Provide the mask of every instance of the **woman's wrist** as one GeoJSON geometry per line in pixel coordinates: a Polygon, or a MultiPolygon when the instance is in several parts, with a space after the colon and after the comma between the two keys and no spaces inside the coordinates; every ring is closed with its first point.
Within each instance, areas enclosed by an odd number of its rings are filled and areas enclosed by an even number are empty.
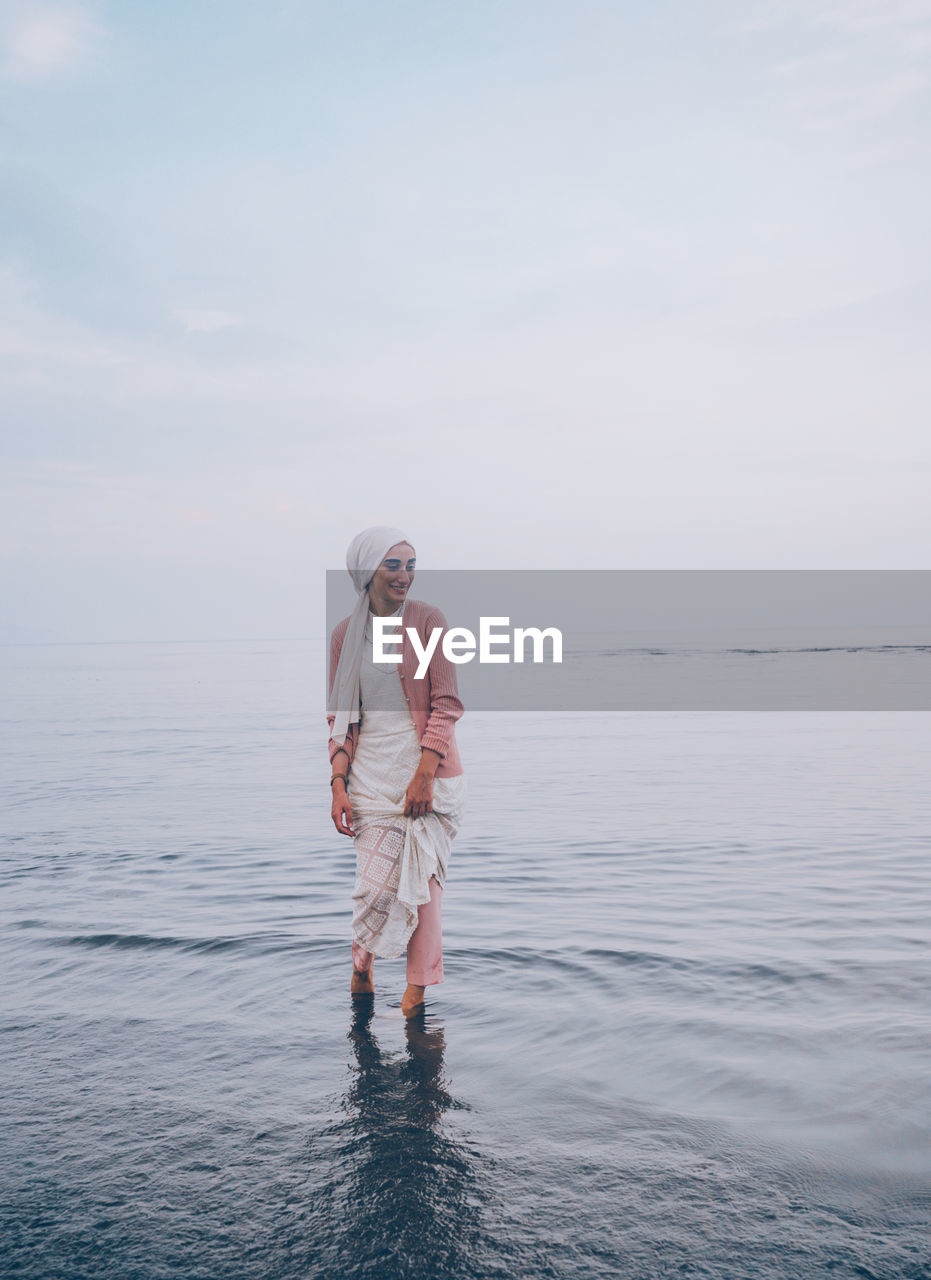
{"type": "Polygon", "coordinates": [[[423,748],[421,754],[421,760],[416,771],[422,776],[432,780],[441,761],[442,757],[431,749],[427,748],[423,748]]]}

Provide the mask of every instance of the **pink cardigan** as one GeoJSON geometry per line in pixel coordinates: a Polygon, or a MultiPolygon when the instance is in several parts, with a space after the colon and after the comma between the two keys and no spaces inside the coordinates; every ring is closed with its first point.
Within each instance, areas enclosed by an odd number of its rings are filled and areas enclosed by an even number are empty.
{"type": "MultiPolygon", "coordinates": [[[[409,598],[405,603],[403,613],[402,661],[398,666],[399,675],[422,748],[433,750],[442,756],[436,771],[437,778],[462,775],[463,769],[454,734],[455,723],[463,713],[463,706],[459,698],[455,664],[449,662],[438,645],[423,679],[414,679],[419,662],[406,631],[407,626],[415,628],[423,646],[434,627],[447,628],[446,619],[437,608],[409,598]]],[[[331,639],[329,665],[329,688],[332,689],[342,644],[349,621],[348,617],[335,626],[331,639]]],[[[342,746],[329,738],[329,754],[331,762],[337,751],[346,750],[351,762],[358,738],[359,724],[351,725],[342,746]]],[[[331,730],[335,718],[331,713],[327,718],[331,730]]]]}

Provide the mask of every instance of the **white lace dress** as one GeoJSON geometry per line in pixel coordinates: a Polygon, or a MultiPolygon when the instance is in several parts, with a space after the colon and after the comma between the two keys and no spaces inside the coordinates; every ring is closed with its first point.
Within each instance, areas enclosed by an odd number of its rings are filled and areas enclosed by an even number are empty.
{"type": "Polygon", "coordinates": [[[433,811],[417,819],[403,816],[406,790],[421,760],[421,751],[417,732],[401,685],[398,663],[375,664],[373,657],[370,620],[366,635],[366,651],[361,670],[361,716],[359,736],[350,771],[348,789],[352,807],[357,863],[354,892],[353,940],[379,958],[403,956],[418,921],[417,907],[430,901],[429,881],[432,876],[444,886],[452,843],[461,822],[466,794],[466,777],[434,778],[433,811]]]}

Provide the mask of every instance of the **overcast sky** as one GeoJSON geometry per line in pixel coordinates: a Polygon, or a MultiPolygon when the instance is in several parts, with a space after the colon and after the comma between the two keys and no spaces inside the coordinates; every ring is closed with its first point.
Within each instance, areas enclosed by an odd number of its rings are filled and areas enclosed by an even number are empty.
{"type": "Polygon", "coordinates": [[[302,636],[322,631],[323,569],[339,567],[352,534],[375,521],[405,527],[425,568],[930,568],[929,296],[931,0],[525,0],[190,0],[0,1],[0,411],[2,415],[0,642],[302,636]]]}

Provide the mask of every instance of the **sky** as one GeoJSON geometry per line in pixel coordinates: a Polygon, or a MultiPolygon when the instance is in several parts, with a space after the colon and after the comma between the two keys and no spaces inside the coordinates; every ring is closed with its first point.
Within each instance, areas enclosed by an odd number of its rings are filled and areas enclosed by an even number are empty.
{"type": "Polygon", "coordinates": [[[299,637],[322,633],[324,570],[341,567],[350,537],[373,522],[405,528],[425,569],[930,568],[929,320],[931,316],[931,0],[468,0],[262,0],[0,0],[0,643],[299,637]]]}

